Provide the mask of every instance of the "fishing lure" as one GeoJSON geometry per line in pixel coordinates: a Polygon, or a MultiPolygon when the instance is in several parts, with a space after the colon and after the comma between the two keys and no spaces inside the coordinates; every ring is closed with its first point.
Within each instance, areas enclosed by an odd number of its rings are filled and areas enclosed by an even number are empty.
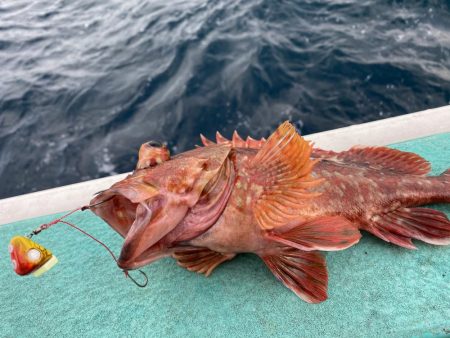
{"type": "Polygon", "coordinates": [[[11,239],[9,246],[9,250],[14,270],[18,275],[27,275],[31,273],[37,277],[51,269],[58,261],[51,251],[38,244],[27,237],[21,236],[16,236],[11,239]]]}
{"type": "MultiPolygon", "coordinates": [[[[52,252],[34,241],[31,238],[41,233],[41,232],[58,223],[63,223],[73,228],[92,239],[104,247],[109,253],[117,264],[117,258],[107,245],[90,234],[64,219],[78,211],[83,211],[106,202],[106,200],[92,205],[81,207],[71,211],[61,217],[56,219],[49,223],[43,224],[31,232],[27,237],[23,236],[16,236],[12,238],[8,247],[9,252],[14,271],[19,275],[24,276],[31,274],[37,278],[52,268],[58,263],[58,259],[52,254],[52,252]]],[[[139,287],[144,287],[148,284],[148,279],[144,271],[138,270],[145,278],[144,282],[140,283],[129,274],[128,270],[123,269],[124,275],[139,287]]]]}

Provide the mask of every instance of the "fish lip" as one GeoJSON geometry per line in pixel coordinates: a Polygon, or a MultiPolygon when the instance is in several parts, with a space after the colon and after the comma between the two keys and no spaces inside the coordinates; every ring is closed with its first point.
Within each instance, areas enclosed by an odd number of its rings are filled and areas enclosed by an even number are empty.
{"type": "Polygon", "coordinates": [[[162,258],[166,257],[170,255],[170,251],[166,248],[161,245],[160,241],[146,250],[141,254],[137,258],[127,257],[126,251],[122,250],[118,260],[117,259],[117,264],[121,269],[126,270],[132,270],[137,269],[144,266],[152,263],[162,258]]]}

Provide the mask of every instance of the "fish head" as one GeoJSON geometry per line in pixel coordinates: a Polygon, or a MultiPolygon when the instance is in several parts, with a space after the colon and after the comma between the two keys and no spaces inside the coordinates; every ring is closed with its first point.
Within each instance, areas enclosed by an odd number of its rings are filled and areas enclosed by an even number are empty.
{"type": "Polygon", "coordinates": [[[230,145],[218,145],[211,147],[199,148],[183,153],[152,167],[138,170],[99,195],[91,201],[91,205],[106,201],[90,209],[96,214],[101,217],[125,238],[118,262],[119,267],[127,270],[139,268],[171,253],[171,243],[164,242],[164,237],[181,223],[189,211],[198,201],[208,183],[217,176],[231,149],[230,145]]]}

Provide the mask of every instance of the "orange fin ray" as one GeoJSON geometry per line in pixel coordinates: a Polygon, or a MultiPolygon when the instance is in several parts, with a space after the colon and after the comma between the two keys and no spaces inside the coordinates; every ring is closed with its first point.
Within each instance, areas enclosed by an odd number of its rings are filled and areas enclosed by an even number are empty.
{"type": "Polygon", "coordinates": [[[294,200],[287,200],[286,195],[295,196],[301,200],[302,197],[307,198],[319,196],[317,192],[310,190],[324,180],[316,180],[311,174],[316,161],[310,159],[312,145],[301,137],[289,122],[285,122],[272,134],[249,164],[253,182],[263,187],[263,191],[256,201],[254,210],[255,216],[261,228],[267,230],[276,228],[293,221],[298,217],[301,211],[301,202],[295,204],[294,200]]]}
{"type": "Polygon", "coordinates": [[[214,251],[207,248],[193,247],[183,247],[173,253],[172,257],[176,259],[179,265],[185,268],[190,271],[205,274],[205,276],[209,276],[216,267],[222,263],[233,258],[234,258],[235,254],[225,254],[214,251]]]}
{"type": "Polygon", "coordinates": [[[450,222],[447,217],[443,212],[427,208],[401,208],[382,215],[376,215],[372,217],[370,221],[363,226],[363,229],[388,242],[407,248],[412,249],[416,248],[410,239],[416,239],[430,244],[439,245],[450,245],[450,222]]]}
{"type": "Polygon", "coordinates": [[[327,300],[327,293],[328,277],[325,259],[319,252],[306,252],[290,247],[281,247],[279,254],[261,255],[262,259],[275,276],[278,279],[288,288],[292,290],[295,294],[305,301],[311,303],[319,303],[327,300]]]}
{"type": "Polygon", "coordinates": [[[266,236],[275,241],[301,250],[308,251],[314,250],[329,251],[343,250],[357,243],[361,237],[358,227],[354,225],[348,220],[341,216],[330,216],[326,217],[322,217],[301,223],[298,226],[290,225],[291,229],[282,233],[274,232],[269,232],[266,236]]]}

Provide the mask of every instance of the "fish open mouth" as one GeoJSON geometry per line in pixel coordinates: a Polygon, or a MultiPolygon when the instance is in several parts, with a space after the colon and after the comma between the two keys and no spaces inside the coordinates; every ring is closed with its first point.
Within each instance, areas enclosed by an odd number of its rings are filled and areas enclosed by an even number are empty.
{"type": "Polygon", "coordinates": [[[91,204],[97,203],[108,198],[109,200],[91,209],[95,214],[99,216],[105,221],[114,229],[125,238],[124,243],[118,261],[118,266],[123,269],[127,270],[136,269],[169,255],[171,251],[166,247],[161,239],[176,227],[182,220],[188,211],[188,207],[174,202],[160,195],[154,197],[139,203],[134,203],[126,197],[116,193],[106,192],[99,195],[93,200],[91,204]]]}
{"type": "MultiPolygon", "coordinates": [[[[107,197],[108,201],[102,203],[95,207],[91,208],[92,211],[106,222],[123,237],[126,237],[130,229],[136,220],[138,203],[133,203],[125,197],[119,194],[112,197],[107,197]]],[[[160,241],[145,250],[137,257],[132,260],[123,248],[117,263],[120,268],[127,270],[137,269],[138,268],[153,262],[170,254],[163,251],[162,241],[160,241]]],[[[95,204],[97,200],[105,200],[105,196],[99,196],[90,204],[95,204]]]]}

